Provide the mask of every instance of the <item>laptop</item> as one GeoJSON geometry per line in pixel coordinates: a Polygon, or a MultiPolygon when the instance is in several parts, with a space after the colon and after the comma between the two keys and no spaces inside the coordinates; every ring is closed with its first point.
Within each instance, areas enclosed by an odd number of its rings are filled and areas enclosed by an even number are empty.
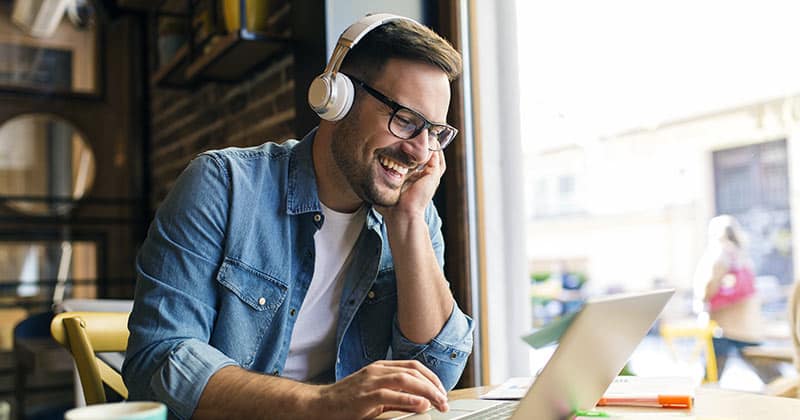
{"type": "Polygon", "coordinates": [[[441,413],[433,409],[421,414],[409,414],[398,418],[410,420],[471,419],[497,418],[551,420],[570,419],[576,411],[592,409],[621,370],[676,290],[666,289],[648,292],[613,295],[589,299],[575,317],[561,338],[558,346],[550,359],[542,369],[524,397],[518,402],[469,399],[449,401],[449,412],[441,413]]]}

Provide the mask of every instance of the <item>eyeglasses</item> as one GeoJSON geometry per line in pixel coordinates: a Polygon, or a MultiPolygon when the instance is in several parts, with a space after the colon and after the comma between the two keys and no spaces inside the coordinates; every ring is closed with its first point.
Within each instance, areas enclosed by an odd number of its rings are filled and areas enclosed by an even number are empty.
{"type": "Polygon", "coordinates": [[[458,130],[450,125],[444,124],[432,123],[419,113],[400,104],[390,99],[386,96],[357,78],[348,75],[349,78],[368,93],[392,109],[392,113],[388,123],[388,128],[391,133],[398,138],[406,140],[414,138],[420,134],[423,130],[428,129],[428,149],[432,151],[440,151],[450,144],[457,134],[458,130]]]}

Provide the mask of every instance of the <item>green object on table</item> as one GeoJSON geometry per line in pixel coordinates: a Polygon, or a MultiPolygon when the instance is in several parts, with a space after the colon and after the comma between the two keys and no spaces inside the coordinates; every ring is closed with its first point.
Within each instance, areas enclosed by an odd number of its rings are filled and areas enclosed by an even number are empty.
{"type": "Polygon", "coordinates": [[[528,335],[521,337],[524,341],[534,348],[538,349],[553,343],[558,342],[560,338],[569,326],[579,311],[576,311],[565,315],[551,322],[534,332],[528,335]]]}
{"type": "Polygon", "coordinates": [[[574,416],[579,417],[603,418],[608,418],[611,416],[610,415],[606,413],[601,411],[589,410],[577,410],[574,412],[574,416]]]}

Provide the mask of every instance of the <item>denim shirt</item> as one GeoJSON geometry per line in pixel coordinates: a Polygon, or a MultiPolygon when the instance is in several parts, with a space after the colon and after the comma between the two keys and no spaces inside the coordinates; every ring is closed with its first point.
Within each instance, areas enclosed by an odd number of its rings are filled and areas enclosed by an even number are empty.
{"type": "MultiPolygon", "coordinates": [[[[210,377],[221,368],[232,364],[256,372],[280,376],[286,360],[295,320],[312,278],[315,257],[314,234],[323,224],[311,154],[314,130],[301,141],[291,140],[280,145],[272,143],[250,148],[233,148],[203,153],[188,165],[158,210],[135,262],[138,276],[133,310],[129,322],[130,337],[122,373],[132,399],[158,400],[166,403],[174,417],[190,418],[210,377]]],[[[435,372],[448,390],[456,384],[472,348],[472,320],[455,305],[449,319],[434,339],[424,344],[413,343],[401,334],[396,319],[397,295],[392,256],[383,219],[375,209],[370,209],[345,274],[336,333],[337,355],[332,377],[337,381],[378,359],[416,359],[435,372]]],[[[443,265],[443,244],[440,219],[432,203],[425,214],[438,264],[443,265]]]]}

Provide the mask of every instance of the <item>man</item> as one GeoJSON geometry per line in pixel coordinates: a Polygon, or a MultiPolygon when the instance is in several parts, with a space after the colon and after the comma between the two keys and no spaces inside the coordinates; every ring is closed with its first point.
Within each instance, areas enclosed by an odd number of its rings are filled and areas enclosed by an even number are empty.
{"type": "Polygon", "coordinates": [[[301,141],[203,153],[188,166],[158,211],[137,259],[138,283],[129,326],[131,333],[123,374],[132,399],[163,400],[175,417],[369,418],[391,409],[421,412],[431,407],[446,411],[446,391],[456,384],[472,347],[472,322],[455,304],[442,271],[443,251],[440,219],[431,201],[446,166],[442,150],[457,132],[445,122],[450,97],[449,82],[460,73],[460,55],[434,32],[410,20],[391,20],[369,31],[347,54],[340,71],[352,79],[355,95],[351,110],[339,121],[324,121],[301,141]]]}

